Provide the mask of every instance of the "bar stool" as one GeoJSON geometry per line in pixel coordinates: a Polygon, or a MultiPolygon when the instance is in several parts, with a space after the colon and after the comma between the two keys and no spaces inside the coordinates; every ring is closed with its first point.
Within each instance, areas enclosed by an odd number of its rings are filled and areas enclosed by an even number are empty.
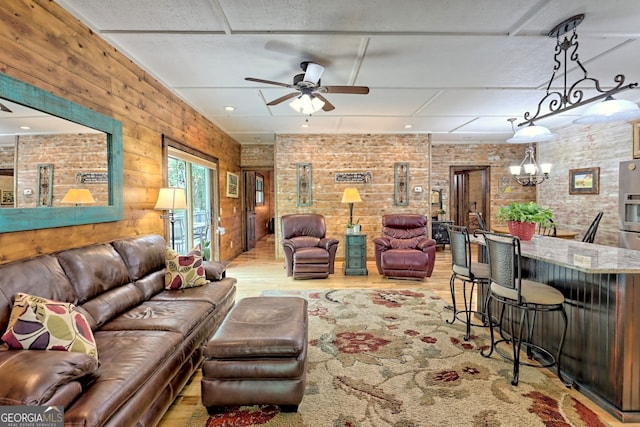
{"type": "Polygon", "coordinates": [[[564,381],[561,371],[561,357],[567,330],[567,317],[564,307],[564,297],[561,292],[549,285],[521,278],[521,255],[519,238],[506,235],[483,232],[488,253],[489,267],[489,295],[487,301],[487,314],[491,319],[492,301],[502,304],[503,308],[500,318],[500,339],[495,341],[493,331],[493,321],[490,325],[491,346],[488,353],[481,351],[482,356],[490,357],[494,350],[504,358],[513,361],[513,372],[512,385],[518,385],[520,364],[536,367],[549,367],[556,366],[559,379],[567,386],[572,386],[564,381]],[[546,349],[532,343],[536,314],[539,312],[559,312],[563,320],[563,332],[556,357],[546,349]],[[510,307],[509,337],[505,337],[502,326],[505,307],[510,307]],[[496,347],[500,342],[511,342],[513,355],[509,356],[496,347]],[[524,345],[528,358],[540,362],[535,364],[520,361],[520,352],[524,345]],[[520,311],[519,326],[516,334],[514,311],[520,311]],[[524,338],[525,325],[527,325],[527,336],[524,338]]]}
{"type": "MultiPolygon", "coordinates": [[[[466,324],[466,332],[464,338],[465,342],[470,339],[470,332],[471,326],[487,326],[486,310],[479,311],[472,308],[473,304],[473,293],[476,284],[483,286],[488,290],[489,276],[489,269],[488,264],[473,262],[471,260],[471,246],[469,234],[467,227],[447,224],[447,228],[449,233],[452,262],[452,275],[450,279],[450,287],[452,299],[453,311],[453,317],[451,321],[447,320],[447,323],[452,324],[456,319],[466,324]],[[464,310],[458,310],[456,305],[455,288],[455,280],[461,280],[463,287],[464,310]],[[472,323],[472,317],[475,314],[480,314],[483,323],[472,323]],[[464,315],[464,319],[459,317],[464,315]]],[[[487,300],[486,296],[483,300],[487,300]]]]}

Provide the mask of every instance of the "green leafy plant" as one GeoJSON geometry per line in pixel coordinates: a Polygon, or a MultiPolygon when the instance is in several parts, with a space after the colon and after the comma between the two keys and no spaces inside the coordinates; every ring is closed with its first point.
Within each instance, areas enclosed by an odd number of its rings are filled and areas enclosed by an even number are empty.
{"type": "Polygon", "coordinates": [[[354,223],[350,222],[347,224],[347,228],[352,228],[357,225],[359,224],[360,218],[358,218],[354,223]]]}
{"type": "Polygon", "coordinates": [[[206,260],[210,260],[210,254],[211,250],[210,245],[210,241],[207,241],[203,239],[200,239],[200,243],[202,252],[203,259],[206,260]]]}
{"type": "Polygon", "coordinates": [[[532,201],[533,202],[523,203],[511,202],[508,206],[504,206],[499,209],[497,214],[497,218],[502,221],[515,221],[533,223],[538,223],[544,226],[548,226],[553,218],[553,214],[551,210],[547,208],[544,208],[532,201]]]}

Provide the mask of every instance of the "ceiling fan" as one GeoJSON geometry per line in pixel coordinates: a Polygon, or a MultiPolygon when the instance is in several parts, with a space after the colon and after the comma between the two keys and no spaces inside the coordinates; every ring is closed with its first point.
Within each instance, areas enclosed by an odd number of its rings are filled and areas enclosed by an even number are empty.
{"type": "Polygon", "coordinates": [[[325,111],[335,110],[335,106],[328,101],[322,94],[329,93],[354,94],[369,94],[369,88],[365,86],[322,86],[320,78],[324,70],[323,66],[313,62],[305,61],[300,64],[301,68],[304,72],[293,77],[293,84],[289,84],[250,77],[246,77],[245,80],[285,87],[297,90],[267,103],[268,106],[274,106],[279,104],[292,98],[297,97],[291,106],[297,111],[310,114],[321,109],[325,111]]]}

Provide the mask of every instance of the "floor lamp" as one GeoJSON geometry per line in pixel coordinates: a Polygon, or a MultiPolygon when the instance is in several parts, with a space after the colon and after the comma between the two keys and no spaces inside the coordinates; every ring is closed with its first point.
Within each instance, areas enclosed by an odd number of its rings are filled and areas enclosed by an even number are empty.
{"type": "Polygon", "coordinates": [[[160,217],[164,219],[168,218],[171,224],[171,241],[172,249],[175,249],[175,210],[187,209],[185,190],[182,188],[161,188],[154,209],[159,210],[168,210],[168,214],[160,217]]]}

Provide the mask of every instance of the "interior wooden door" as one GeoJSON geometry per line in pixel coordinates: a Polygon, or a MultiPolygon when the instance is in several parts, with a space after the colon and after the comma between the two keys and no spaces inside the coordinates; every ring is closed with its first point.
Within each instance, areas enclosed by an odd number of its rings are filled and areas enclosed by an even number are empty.
{"type": "Polygon", "coordinates": [[[256,190],[255,192],[256,175],[255,171],[244,171],[244,217],[245,229],[244,250],[247,251],[255,247],[256,243],[256,190]]]}
{"type": "Polygon", "coordinates": [[[489,166],[451,166],[451,209],[452,213],[451,218],[456,225],[461,225],[473,228],[477,228],[476,212],[480,213],[488,226],[490,212],[488,202],[490,199],[489,170],[489,166]]]}

